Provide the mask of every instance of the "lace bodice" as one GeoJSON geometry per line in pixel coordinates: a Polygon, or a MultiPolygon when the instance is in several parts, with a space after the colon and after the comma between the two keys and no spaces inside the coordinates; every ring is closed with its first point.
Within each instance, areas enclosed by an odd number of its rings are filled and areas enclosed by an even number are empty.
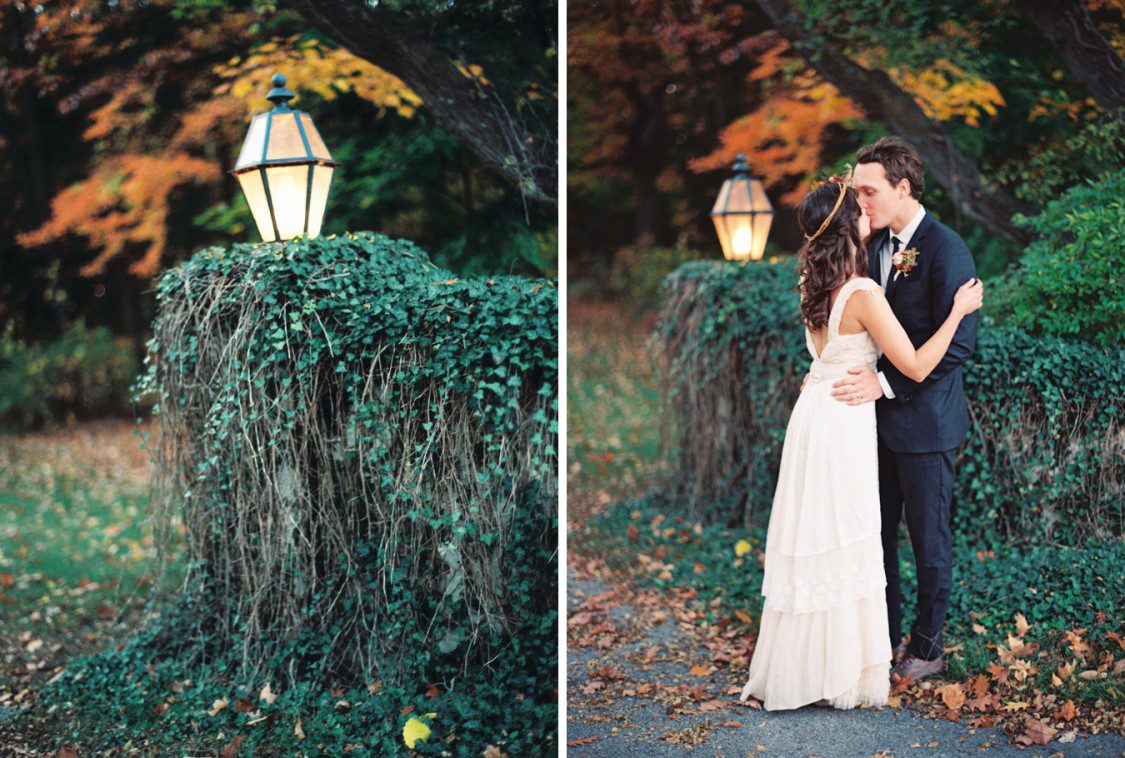
{"type": "Polygon", "coordinates": [[[850,367],[866,364],[873,368],[879,356],[879,349],[869,333],[865,331],[855,334],[843,335],[839,334],[840,323],[847,300],[857,290],[871,291],[881,286],[867,277],[857,277],[845,283],[838,294],[830,312],[827,328],[828,338],[819,356],[816,351],[811,332],[805,328],[806,344],[813,361],[810,367],[810,377],[813,382],[828,378],[837,378],[845,374],[850,367]]]}

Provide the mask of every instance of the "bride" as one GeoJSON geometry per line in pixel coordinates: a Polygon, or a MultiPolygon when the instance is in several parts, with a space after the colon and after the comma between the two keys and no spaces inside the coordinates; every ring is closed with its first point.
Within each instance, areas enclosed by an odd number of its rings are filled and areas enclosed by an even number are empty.
{"type": "Polygon", "coordinates": [[[969,280],[957,291],[950,315],[933,337],[916,350],[892,312],[880,285],[867,277],[865,241],[871,225],[847,179],[825,183],[805,197],[797,217],[807,240],[799,252],[801,311],[808,349],[814,360],[788,424],[767,533],[762,594],[765,598],[757,642],[741,699],[758,698],[766,710],[794,709],[811,703],[847,709],[861,704],[882,705],[888,700],[891,657],[882,551],[875,404],[848,405],[831,397],[832,382],[856,365],[874,366],[880,351],[908,377],[921,382],[945,355],[961,318],[981,308],[984,290],[979,280],[969,280]]]}

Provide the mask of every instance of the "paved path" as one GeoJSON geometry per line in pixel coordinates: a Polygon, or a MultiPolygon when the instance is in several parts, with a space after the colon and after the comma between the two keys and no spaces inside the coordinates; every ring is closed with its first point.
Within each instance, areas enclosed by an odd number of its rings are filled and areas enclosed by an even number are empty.
{"type": "Polygon", "coordinates": [[[707,665],[717,653],[675,612],[600,599],[619,595],[615,586],[574,575],[572,568],[568,576],[568,611],[585,614],[571,621],[582,625],[582,646],[568,645],[568,753],[577,756],[666,756],[688,748],[702,755],[729,756],[763,755],[844,757],[958,755],[984,753],[990,756],[1125,756],[1125,737],[1109,734],[1076,736],[1072,743],[1025,747],[1013,744],[999,729],[977,729],[942,719],[927,718],[908,708],[859,708],[848,711],[813,707],[771,713],[749,707],[737,700],[746,673],[741,668],[707,665]],[[691,673],[693,661],[712,671],[691,673]]]}

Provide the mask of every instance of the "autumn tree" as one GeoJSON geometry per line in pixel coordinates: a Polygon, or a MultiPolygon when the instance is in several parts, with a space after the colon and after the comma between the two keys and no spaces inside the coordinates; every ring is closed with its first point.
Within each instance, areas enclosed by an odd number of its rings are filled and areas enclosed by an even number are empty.
{"type": "Polygon", "coordinates": [[[556,77],[557,37],[554,28],[557,5],[552,2],[519,2],[504,0],[470,3],[428,2],[396,2],[370,3],[359,0],[283,0],[285,6],[298,11],[311,23],[357,56],[399,77],[418,94],[441,124],[531,201],[557,205],[558,161],[553,91],[556,77]],[[502,43],[481,44],[484,35],[496,35],[501,30],[502,43]]]}

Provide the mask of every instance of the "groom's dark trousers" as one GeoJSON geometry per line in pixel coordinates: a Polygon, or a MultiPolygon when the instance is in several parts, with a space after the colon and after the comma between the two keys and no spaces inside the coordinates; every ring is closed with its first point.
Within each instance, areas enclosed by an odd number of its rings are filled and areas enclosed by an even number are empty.
{"type": "MultiPolygon", "coordinates": [[[[951,517],[956,453],[969,429],[961,366],[975,350],[979,313],[964,317],[944,358],[925,380],[917,383],[903,375],[883,356],[877,364],[895,396],[876,402],[883,553],[887,583],[886,594],[891,645],[895,648],[902,640],[902,616],[898,544],[900,520],[905,516],[916,563],[918,584],[916,611],[907,652],[928,661],[942,656],[942,632],[952,589],[952,554],[951,517]]],[[[925,343],[948,317],[957,288],[976,275],[973,259],[961,237],[926,213],[906,247],[918,249],[917,266],[907,274],[896,277],[892,267],[885,291],[888,302],[916,349],[925,343]]],[[[874,235],[868,247],[868,276],[880,282],[879,254],[890,232],[888,228],[874,235]]]]}

